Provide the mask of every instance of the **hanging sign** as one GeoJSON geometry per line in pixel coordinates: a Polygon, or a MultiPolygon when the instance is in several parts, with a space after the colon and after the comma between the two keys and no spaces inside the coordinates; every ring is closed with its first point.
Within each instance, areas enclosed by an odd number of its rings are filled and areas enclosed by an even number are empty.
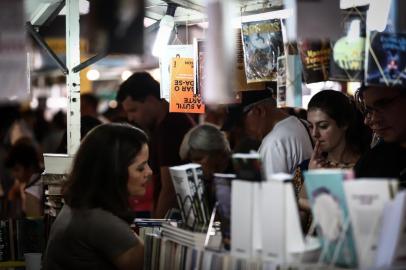
{"type": "Polygon", "coordinates": [[[171,84],[170,105],[169,112],[196,113],[205,113],[205,107],[202,101],[200,94],[194,94],[194,73],[193,58],[184,58],[176,57],[172,59],[171,66],[171,84]]]}

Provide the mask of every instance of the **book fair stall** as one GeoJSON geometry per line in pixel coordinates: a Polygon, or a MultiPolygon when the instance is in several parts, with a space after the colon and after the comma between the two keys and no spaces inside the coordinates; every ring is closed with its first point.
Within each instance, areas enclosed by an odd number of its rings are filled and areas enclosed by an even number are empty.
{"type": "MultiPolygon", "coordinates": [[[[362,165],[312,167],[307,162],[306,169],[299,171],[303,180],[298,188],[295,179],[303,160],[327,159],[327,152],[321,150],[323,142],[314,139],[315,123],[296,114],[294,118],[303,131],[309,154],[294,164],[286,161],[286,170],[269,170],[269,160],[260,149],[279,120],[260,139],[254,152],[235,147],[242,133],[236,133],[233,142],[225,126],[235,110],[244,128],[256,105],[261,116],[252,131],[257,134],[263,132],[258,122],[270,120],[265,102],[272,102],[272,113],[305,111],[315,95],[328,89],[351,96],[352,104],[359,100],[355,90],[373,87],[406,88],[406,2],[398,0],[154,0],[15,0],[0,2],[0,16],[4,28],[0,34],[0,106],[20,104],[33,108],[45,101],[44,114],[53,117],[60,112],[66,114],[59,137],[65,147],[62,152],[55,147],[41,145],[44,171],[40,171],[42,216],[12,216],[1,212],[0,229],[0,269],[50,269],[45,254],[52,227],[65,204],[64,189],[83,138],[85,94],[99,97],[98,111],[117,112],[119,108],[124,108],[112,121],[109,113],[97,116],[101,123],[130,120],[124,109],[128,96],[120,100],[118,91],[133,74],[145,71],[159,83],[159,100],[167,105],[165,113],[176,115],[185,114],[198,124],[205,124],[212,112],[222,111],[227,115],[216,130],[220,136],[209,140],[210,149],[217,147],[223,137],[228,139],[226,150],[215,152],[218,158],[227,153],[226,169],[209,171],[211,180],[207,181],[207,164],[203,154],[197,158],[191,158],[192,142],[185,151],[181,137],[177,146],[171,148],[184,160],[175,164],[165,165],[176,203],[165,215],[136,215],[130,225],[144,245],[143,262],[137,269],[151,270],[182,269],[210,270],[303,269],[406,269],[406,206],[404,150],[405,141],[394,141],[403,147],[397,161],[403,169],[398,176],[357,174],[352,168],[362,165]],[[301,198],[305,198],[308,216],[304,218],[301,198]],[[261,90],[267,92],[267,97],[259,98],[261,90]]],[[[405,96],[401,94],[363,107],[359,117],[365,123],[379,112],[388,110],[405,96]]],[[[274,149],[292,147],[283,143],[291,137],[282,133],[274,149]]],[[[153,132],[146,131],[154,147],[158,140],[153,132]]],[[[12,136],[2,130],[0,140],[5,142],[12,136]]],[[[184,140],[198,137],[192,128],[184,140]]],[[[279,162],[297,157],[278,155],[279,162]]],[[[386,140],[377,130],[378,144],[386,140]]],[[[155,158],[151,145],[148,154],[155,158]]],[[[3,187],[5,179],[1,173],[0,178],[3,187]]],[[[183,128],[175,125],[167,130],[183,128]]],[[[351,126],[343,124],[345,131],[351,126]]],[[[0,121],[7,118],[4,113],[0,121]]]]}

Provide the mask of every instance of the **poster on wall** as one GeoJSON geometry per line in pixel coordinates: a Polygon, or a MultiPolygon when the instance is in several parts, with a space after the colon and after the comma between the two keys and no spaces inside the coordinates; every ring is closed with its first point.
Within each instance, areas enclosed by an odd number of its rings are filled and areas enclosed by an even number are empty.
{"type": "Polygon", "coordinates": [[[373,31],[369,35],[368,40],[369,42],[367,48],[368,51],[366,61],[365,83],[369,85],[400,86],[406,86],[406,34],[402,33],[394,33],[373,31]]]}
{"type": "Polygon", "coordinates": [[[306,83],[311,83],[324,81],[328,80],[329,72],[329,65],[331,50],[330,44],[329,40],[312,41],[308,40],[304,40],[298,43],[298,47],[302,63],[303,71],[303,78],[306,83]]]}
{"type": "Polygon", "coordinates": [[[22,0],[17,0],[13,1],[0,1],[0,20],[2,29],[0,36],[0,102],[11,102],[27,100],[29,99],[30,89],[30,75],[28,63],[28,55],[26,47],[26,35],[24,25],[24,8],[22,0]]]}
{"type": "Polygon", "coordinates": [[[342,11],[342,19],[343,35],[332,44],[332,55],[330,59],[330,72],[329,76],[331,80],[348,81],[362,81],[364,76],[365,41],[366,33],[366,14],[367,6],[361,7],[353,7],[342,11]]]}
{"type": "Polygon", "coordinates": [[[242,38],[244,51],[245,71],[248,83],[267,81],[276,81],[277,73],[277,58],[285,53],[283,43],[281,23],[280,19],[272,19],[268,20],[242,23],[242,38]]]}
{"type": "Polygon", "coordinates": [[[186,58],[176,57],[172,58],[171,65],[171,78],[170,83],[171,87],[170,92],[170,105],[169,110],[170,112],[193,113],[205,113],[205,106],[200,95],[194,93],[194,77],[193,58],[186,58]]]}

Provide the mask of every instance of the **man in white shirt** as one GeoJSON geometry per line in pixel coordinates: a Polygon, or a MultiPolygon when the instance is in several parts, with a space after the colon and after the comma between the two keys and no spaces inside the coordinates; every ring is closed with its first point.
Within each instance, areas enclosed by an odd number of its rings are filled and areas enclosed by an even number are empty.
{"type": "Polygon", "coordinates": [[[312,144],[310,136],[304,123],[295,116],[291,116],[280,109],[276,107],[276,103],[275,99],[271,97],[271,92],[267,90],[243,93],[242,102],[243,123],[246,134],[251,138],[262,141],[259,150],[260,156],[263,164],[266,177],[275,173],[286,173],[293,174],[297,165],[304,160],[310,158],[312,151],[312,144]]]}

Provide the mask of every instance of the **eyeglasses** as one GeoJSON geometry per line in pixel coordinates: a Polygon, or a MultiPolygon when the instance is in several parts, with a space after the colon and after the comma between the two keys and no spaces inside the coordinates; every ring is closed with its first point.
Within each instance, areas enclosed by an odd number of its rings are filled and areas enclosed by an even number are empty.
{"type": "Polygon", "coordinates": [[[362,108],[362,112],[365,117],[368,117],[372,115],[372,113],[381,113],[390,107],[390,105],[394,103],[396,100],[405,96],[405,92],[404,94],[403,92],[391,98],[384,98],[379,100],[375,102],[373,106],[370,106],[363,104],[362,108]]]}

